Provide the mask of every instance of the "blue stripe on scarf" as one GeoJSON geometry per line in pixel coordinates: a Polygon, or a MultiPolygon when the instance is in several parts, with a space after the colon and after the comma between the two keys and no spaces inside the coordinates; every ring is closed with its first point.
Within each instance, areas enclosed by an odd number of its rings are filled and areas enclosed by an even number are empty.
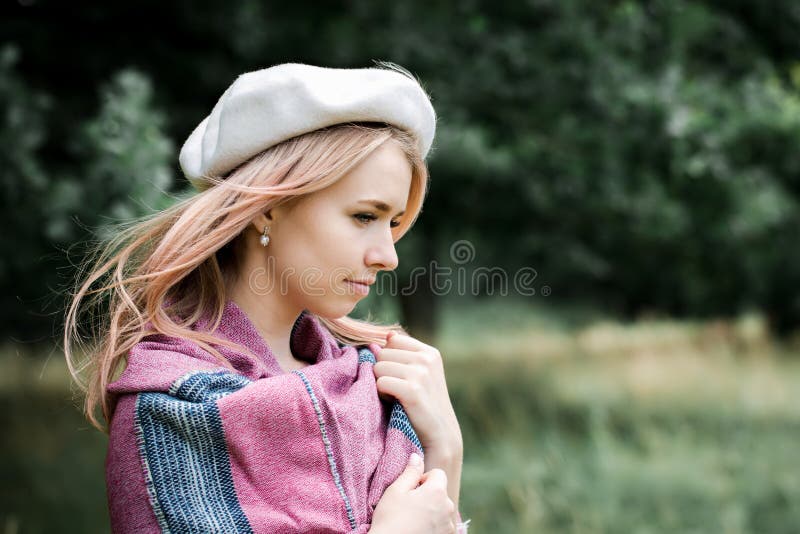
{"type": "Polygon", "coordinates": [[[368,348],[363,348],[358,351],[358,363],[369,362],[373,364],[377,363],[374,355],[368,348]]]}
{"type": "Polygon", "coordinates": [[[143,392],[138,394],[134,419],[140,455],[145,468],[146,483],[153,509],[163,532],[220,532],[253,533],[252,529],[237,499],[217,400],[251,383],[246,377],[224,370],[216,372],[196,371],[183,376],[172,385],[168,393],[143,392]]]}
{"type": "Polygon", "coordinates": [[[403,432],[408,439],[423,453],[422,445],[403,407],[400,402],[395,401],[392,410],[389,423],[389,428],[395,428],[403,432]]]}
{"type": "MultiPolygon", "coordinates": [[[[406,437],[423,453],[423,449],[421,443],[403,407],[400,402],[395,401],[392,408],[389,424],[389,428],[395,428],[403,432],[406,437]]],[[[365,362],[376,363],[376,359],[373,353],[369,349],[364,347],[358,350],[358,360],[359,364],[365,362]]]]}

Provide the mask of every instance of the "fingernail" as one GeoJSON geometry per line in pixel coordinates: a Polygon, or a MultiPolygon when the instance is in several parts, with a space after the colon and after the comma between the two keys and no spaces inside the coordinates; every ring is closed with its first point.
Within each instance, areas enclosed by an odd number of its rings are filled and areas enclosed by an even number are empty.
{"type": "Polygon", "coordinates": [[[412,453],[410,457],[409,463],[414,466],[419,466],[421,462],[421,457],[416,453],[412,453]]]}

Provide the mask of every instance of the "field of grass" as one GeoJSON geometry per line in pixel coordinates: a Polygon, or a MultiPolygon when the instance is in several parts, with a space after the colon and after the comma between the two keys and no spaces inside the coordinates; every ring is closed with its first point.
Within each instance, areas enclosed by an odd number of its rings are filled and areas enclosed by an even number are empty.
{"type": "MultiPolygon", "coordinates": [[[[794,456],[800,433],[800,350],[771,342],[758,315],[742,316],[738,321],[683,322],[651,319],[623,325],[587,311],[558,312],[534,308],[525,303],[499,300],[466,306],[462,303],[447,304],[437,344],[446,361],[449,389],[466,441],[460,508],[473,533],[795,533],[800,527],[800,478],[794,456]]],[[[3,533],[66,532],[108,532],[103,476],[106,438],[83,421],[72,398],[61,354],[35,355],[9,346],[0,355],[0,422],[3,426],[0,501],[0,527],[3,533]]]]}
{"type": "Polygon", "coordinates": [[[448,314],[438,346],[448,361],[448,382],[466,441],[461,507],[478,532],[595,533],[787,533],[800,531],[800,477],[795,461],[795,445],[800,438],[800,358],[797,350],[772,344],[758,315],[742,316],[738,321],[693,323],[651,319],[624,325],[585,315],[560,317],[501,301],[448,314]]]}

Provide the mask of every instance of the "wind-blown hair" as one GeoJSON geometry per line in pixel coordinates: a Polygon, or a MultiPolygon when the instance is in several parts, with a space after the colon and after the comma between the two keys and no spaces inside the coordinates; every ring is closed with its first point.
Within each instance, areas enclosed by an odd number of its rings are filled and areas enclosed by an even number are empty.
{"type": "MultiPolygon", "coordinates": [[[[112,237],[94,244],[86,261],[81,264],[66,312],[63,341],[65,355],[71,376],[85,393],[84,414],[89,422],[104,433],[109,433],[95,413],[100,406],[104,423],[110,424],[112,407],[106,389],[127,362],[128,351],[148,334],[158,333],[190,339],[215,356],[224,367],[233,367],[213,345],[219,344],[252,353],[248,348],[210,334],[220,323],[227,298],[226,289],[239,271],[244,231],[255,217],[284,202],[289,202],[332,185],[384,143],[394,141],[401,147],[411,165],[412,177],[406,214],[393,232],[397,242],[416,221],[427,193],[428,171],[414,135],[385,123],[348,123],[327,127],[286,140],[261,152],[220,178],[208,175],[197,193],[162,211],[115,225],[112,237]],[[210,332],[190,328],[202,315],[212,317],[210,332]]],[[[373,342],[383,347],[388,331],[405,332],[400,324],[382,325],[347,317],[317,318],[339,342],[356,345],[373,342]]]]}

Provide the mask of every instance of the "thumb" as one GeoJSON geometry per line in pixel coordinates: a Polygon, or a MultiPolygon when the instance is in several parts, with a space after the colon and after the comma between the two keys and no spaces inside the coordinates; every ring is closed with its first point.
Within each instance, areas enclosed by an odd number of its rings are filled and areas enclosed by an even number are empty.
{"type": "Polygon", "coordinates": [[[392,330],[388,332],[386,338],[386,344],[388,345],[391,341],[392,337],[394,337],[397,333],[394,331],[392,330]]]}
{"type": "Polygon", "coordinates": [[[408,491],[416,489],[423,474],[424,466],[422,458],[416,453],[411,453],[408,464],[405,469],[392,484],[391,487],[404,491],[408,491]]]}

